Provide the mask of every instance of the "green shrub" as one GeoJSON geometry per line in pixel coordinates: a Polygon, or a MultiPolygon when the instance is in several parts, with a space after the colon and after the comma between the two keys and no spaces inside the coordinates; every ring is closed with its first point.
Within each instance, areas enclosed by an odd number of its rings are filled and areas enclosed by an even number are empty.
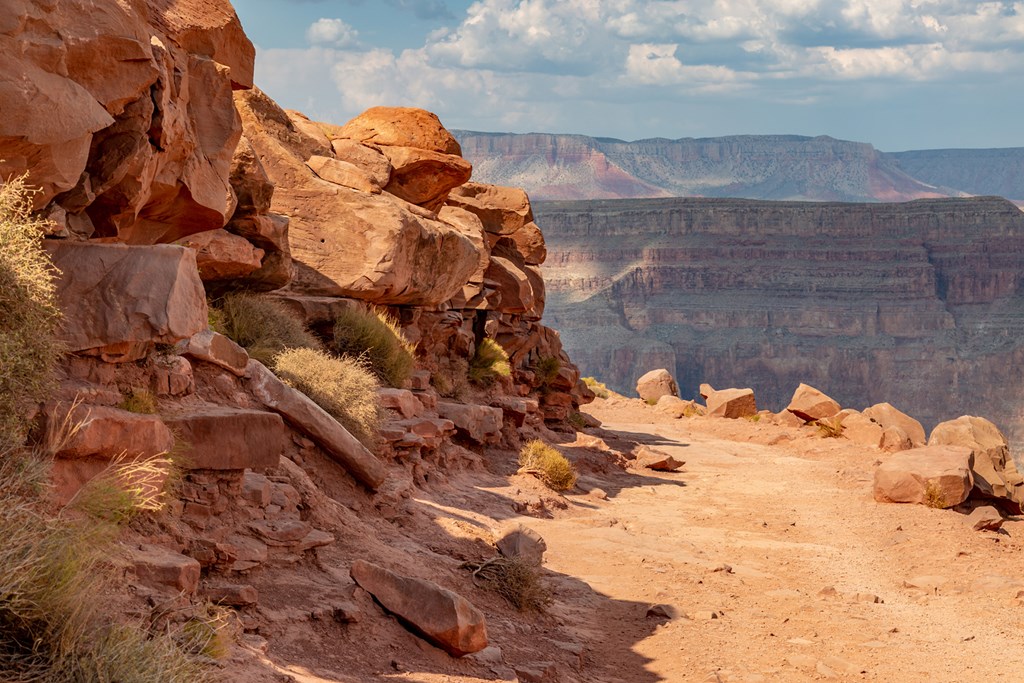
{"type": "Polygon", "coordinates": [[[577,411],[571,411],[568,416],[567,419],[568,424],[578,431],[582,431],[587,425],[587,421],[583,414],[577,411]]]}
{"type": "Polygon", "coordinates": [[[501,377],[508,377],[512,374],[507,352],[494,339],[486,338],[478,344],[474,356],[469,362],[468,379],[475,384],[483,386],[491,386],[501,377]]]}
{"type": "Polygon", "coordinates": [[[532,440],[522,447],[519,457],[520,472],[536,475],[546,485],[556,491],[568,490],[574,487],[578,476],[575,468],[559,451],[539,440],[532,440]]]}
{"type": "Polygon", "coordinates": [[[277,355],[273,362],[273,370],[282,380],[305,394],[336,419],[354,436],[371,450],[375,444],[381,420],[381,411],[377,395],[378,381],[362,359],[354,358],[337,358],[321,351],[310,349],[290,349],[277,355]]]}
{"type": "Polygon", "coordinates": [[[558,356],[541,356],[534,365],[532,369],[535,374],[537,386],[541,388],[546,388],[550,386],[558,376],[561,369],[561,362],[558,356]]]}
{"type": "MultiPolygon", "coordinates": [[[[122,624],[113,622],[104,593],[114,579],[112,569],[106,562],[119,527],[107,516],[94,517],[80,507],[78,515],[51,515],[41,493],[46,487],[49,467],[44,457],[19,451],[0,451],[0,580],[0,678],[10,682],[42,681],[96,683],[127,681],[142,683],[185,683],[209,680],[208,670],[178,647],[172,634],[152,633],[141,623],[122,624]]],[[[113,478],[123,477],[115,468],[113,478]]]]}
{"type": "Polygon", "coordinates": [[[45,398],[51,385],[53,369],[62,352],[54,334],[60,314],[56,303],[52,264],[41,243],[46,223],[31,218],[31,200],[23,176],[0,185],[0,440],[19,444],[24,441],[32,408],[45,398]]]}
{"type": "Polygon", "coordinates": [[[497,593],[522,612],[531,611],[542,612],[551,602],[550,593],[541,582],[538,569],[519,558],[496,557],[481,563],[466,562],[461,567],[473,572],[472,577],[475,584],[497,593]]]}
{"type": "Polygon", "coordinates": [[[266,296],[241,293],[234,293],[226,296],[217,308],[210,312],[210,323],[222,326],[221,332],[246,349],[250,356],[270,367],[276,355],[288,349],[322,349],[318,339],[307,330],[302,320],[291,312],[285,305],[266,296]]]}
{"type": "Polygon", "coordinates": [[[415,346],[407,341],[393,316],[380,311],[367,311],[356,308],[346,309],[336,320],[334,328],[334,349],[339,355],[365,359],[373,373],[387,386],[400,387],[410,375],[415,365],[415,346]]]}
{"type": "Polygon", "coordinates": [[[606,385],[593,377],[584,377],[582,379],[584,383],[598,398],[607,399],[610,394],[606,385]]]}
{"type": "Polygon", "coordinates": [[[147,389],[138,387],[132,387],[117,406],[123,410],[135,413],[144,414],[155,414],[157,411],[157,404],[155,395],[147,389]]]}

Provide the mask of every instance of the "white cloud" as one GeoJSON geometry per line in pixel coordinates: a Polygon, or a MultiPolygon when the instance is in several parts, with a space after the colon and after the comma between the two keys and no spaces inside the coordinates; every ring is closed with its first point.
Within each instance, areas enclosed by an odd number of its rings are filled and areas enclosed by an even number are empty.
{"type": "Polygon", "coordinates": [[[322,45],[343,48],[353,47],[357,43],[358,32],[339,18],[320,18],[308,27],[306,37],[309,42],[315,45],[322,45]]]}

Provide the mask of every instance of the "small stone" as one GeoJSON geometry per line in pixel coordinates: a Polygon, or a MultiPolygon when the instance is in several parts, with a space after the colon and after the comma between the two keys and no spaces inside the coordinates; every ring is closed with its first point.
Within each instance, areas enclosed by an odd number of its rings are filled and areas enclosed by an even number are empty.
{"type": "Polygon", "coordinates": [[[696,620],[714,620],[719,619],[719,613],[715,611],[707,610],[703,610],[692,613],[692,618],[696,620]]]}
{"type": "Polygon", "coordinates": [[[646,612],[646,618],[668,619],[670,620],[678,617],[678,612],[674,606],[663,604],[656,604],[648,608],[646,612]]]}
{"type": "Polygon", "coordinates": [[[543,557],[547,548],[546,543],[538,532],[522,524],[517,524],[505,532],[495,544],[502,555],[509,558],[519,558],[531,565],[539,567],[543,564],[543,557]]]}
{"type": "Polygon", "coordinates": [[[229,584],[205,586],[202,592],[203,597],[215,603],[232,606],[242,607],[256,604],[258,600],[258,590],[251,585],[229,584]]]}
{"type": "Polygon", "coordinates": [[[187,595],[193,595],[197,591],[201,570],[201,564],[195,559],[158,546],[142,545],[132,552],[135,574],[141,583],[155,587],[166,587],[187,595]]]}
{"type": "Polygon", "coordinates": [[[711,571],[714,573],[722,572],[731,574],[735,572],[729,564],[721,563],[713,568],[711,571]]]}
{"type": "Polygon", "coordinates": [[[589,491],[588,496],[600,500],[607,500],[608,496],[607,492],[602,489],[598,488],[594,488],[589,491]]]}
{"type": "Polygon", "coordinates": [[[884,602],[879,596],[869,593],[858,592],[853,594],[850,599],[851,602],[856,603],[879,604],[884,602]]]}
{"type": "Polygon", "coordinates": [[[989,506],[981,506],[973,510],[967,517],[966,522],[976,531],[997,531],[1001,529],[1004,521],[1000,513],[995,507],[989,506]]]}

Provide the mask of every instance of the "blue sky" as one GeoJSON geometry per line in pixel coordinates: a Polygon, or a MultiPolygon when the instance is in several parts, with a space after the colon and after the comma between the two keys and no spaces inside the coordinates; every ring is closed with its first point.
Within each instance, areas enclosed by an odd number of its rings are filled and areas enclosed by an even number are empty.
{"type": "Polygon", "coordinates": [[[447,127],[482,131],[575,133],[620,139],[702,137],[739,134],[825,135],[871,143],[885,151],[928,148],[1024,146],[1024,1],[1012,0],[378,0],[235,0],[235,7],[257,50],[257,84],[285,107],[302,110],[313,118],[341,123],[373,105],[419,106],[436,112],[447,127]]]}

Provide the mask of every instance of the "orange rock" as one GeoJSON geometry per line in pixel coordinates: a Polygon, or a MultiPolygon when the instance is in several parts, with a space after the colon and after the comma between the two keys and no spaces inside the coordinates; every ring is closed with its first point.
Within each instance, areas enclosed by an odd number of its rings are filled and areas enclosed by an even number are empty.
{"type": "Polygon", "coordinates": [[[381,188],[385,187],[389,182],[392,169],[387,157],[377,149],[370,147],[349,139],[341,138],[332,140],[331,144],[336,158],[354,165],[362,169],[381,188]]]}
{"type": "Polygon", "coordinates": [[[656,402],[663,396],[667,395],[678,396],[678,386],[668,369],[656,369],[646,373],[638,379],[636,386],[637,393],[642,400],[656,402]]]}
{"type": "Polygon", "coordinates": [[[382,191],[380,186],[365,172],[353,164],[333,158],[314,155],[305,164],[320,178],[334,184],[367,193],[378,194],[382,191]]]}
{"type": "Polygon", "coordinates": [[[178,244],[197,250],[196,258],[200,277],[205,282],[220,280],[231,280],[241,278],[261,268],[264,251],[254,246],[244,238],[220,229],[201,233],[195,234],[180,240],[178,244]]]}
{"type": "Polygon", "coordinates": [[[533,221],[533,213],[527,193],[523,189],[472,182],[468,182],[452,190],[447,201],[451,206],[457,206],[472,212],[480,217],[486,231],[496,235],[511,235],[533,221]]]}
{"type": "Polygon", "coordinates": [[[924,504],[946,508],[952,507],[964,501],[970,493],[973,483],[971,470],[975,460],[970,449],[956,446],[925,446],[895,454],[879,466],[875,472],[873,490],[875,500],[881,502],[911,503],[924,504]]]}
{"type": "Polygon", "coordinates": [[[731,388],[712,392],[706,397],[707,415],[729,418],[738,418],[752,416],[758,413],[753,389],[747,388],[731,388]]]}
{"type": "Polygon", "coordinates": [[[409,202],[436,212],[447,198],[450,190],[468,181],[472,172],[471,164],[458,156],[409,147],[390,146],[381,148],[393,168],[385,190],[409,202]]]}
{"type": "Polygon", "coordinates": [[[926,439],[925,432],[920,422],[897,409],[889,403],[879,403],[864,410],[863,414],[876,422],[885,429],[891,426],[896,426],[902,429],[910,439],[914,447],[925,445],[926,439]]]}
{"type": "MultiPolygon", "coordinates": [[[[71,422],[82,426],[65,442],[55,456],[64,459],[75,459],[97,457],[108,461],[122,455],[130,459],[150,457],[170,452],[176,441],[171,431],[158,416],[131,412],[113,407],[78,405],[71,415],[71,422]]],[[[50,406],[44,413],[49,423],[62,420],[67,411],[58,406],[50,406]]]]}
{"type": "Polygon", "coordinates": [[[787,408],[788,411],[796,415],[805,421],[810,422],[835,416],[841,409],[840,405],[822,392],[808,385],[801,383],[796,390],[787,408]]]}
{"type": "Polygon", "coordinates": [[[374,107],[362,113],[334,132],[337,137],[352,139],[359,142],[383,146],[393,146],[410,147],[446,154],[461,156],[461,149],[458,142],[444,127],[436,115],[421,109],[398,107],[374,107]]]}
{"type": "Polygon", "coordinates": [[[994,424],[985,418],[973,416],[962,416],[956,419],[940,423],[934,428],[928,441],[928,445],[954,445],[970,449],[974,458],[974,484],[977,494],[986,497],[1003,498],[1017,506],[1024,502],[1024,482],[1010,454],[1007,439],[994,424]]]}

